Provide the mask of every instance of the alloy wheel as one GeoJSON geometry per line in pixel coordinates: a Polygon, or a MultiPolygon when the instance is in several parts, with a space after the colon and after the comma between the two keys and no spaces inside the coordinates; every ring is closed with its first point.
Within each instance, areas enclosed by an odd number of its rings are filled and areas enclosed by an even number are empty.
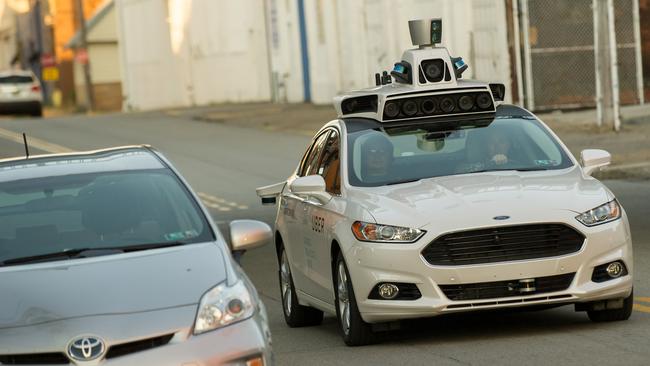
{"type": "Polygon", "coordinates": [[[291,272],[285,250],[282,253],[280,269],[281,273],[281,291],[282,299],[284,310],[287,316],[291,316],[292,300],[291,273],[291,272]]]}
{"type": "Polygon", "coordinates": [[[348,287],[348,279],[345,267],[345,265],[342,260],[338,266],[338,278],[337,285],[338,299],[338,303],[340,318],[341,326],[344,333],[348,335],[350,328],[350,305],[348,287]]]}

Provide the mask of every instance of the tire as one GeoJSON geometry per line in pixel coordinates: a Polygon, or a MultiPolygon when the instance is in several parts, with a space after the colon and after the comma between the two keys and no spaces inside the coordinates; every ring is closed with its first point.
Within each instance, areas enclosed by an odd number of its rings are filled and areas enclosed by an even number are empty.
{"type": "Polygon", "coordinates": [[[604,322],[621,321],[628,320],[632,314],[633,308],[633,291],[629,297],[625,298],[624,301],[623,307],[619,309],[611,309],[595,311],[596,310],[588,310],[587,313],[590,320],[594,322],[604,322]]]}
{"type": "Polygon", "coordinates": [[[363,320],[360,314],[357,304],[348,269],[344,259],[341,253],[339,253],[336,262],[333,273],[334,280],[336,314],[343,339],[346,345],[351,346],[360,346],[374,343],[376,338],[371,325],[363,320]]]}
{"type": "Polygon", "coordinates": [[[298,301],[294,284],[288,259],[283,246],[279,255],[279,276],[280,290],[283,312],[286,324],[290,327],[300,327],[320,325],[323,319],[323,312],[311,307],[300,305],[298,301]]]}
{"type": "Polygon", "coordinates": [[[36,117],[41,117],[43,116],[43,112],[42,107],[36,107],[38,108],[34,108],[31,112],[30,115],[36,117]]]}

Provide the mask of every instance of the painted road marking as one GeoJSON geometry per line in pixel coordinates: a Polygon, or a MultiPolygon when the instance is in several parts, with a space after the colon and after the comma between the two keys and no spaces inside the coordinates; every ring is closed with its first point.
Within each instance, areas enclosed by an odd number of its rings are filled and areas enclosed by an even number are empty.
{"type": "MultiPolygon", "coordinates": [[[[67,153],[75,151],[66,147],[56,144],[52,143],[27,135],[27,141],[29,146],[50,153],[67,153]]],[[[0,128],[0,137],[12,141],[22,144],[24,143],[22,134],[0,128]]]]}
{"type": "Polygon", "coordinates": [[[243,210],[248,209],[248,206],[244,205],[215,196],[203,192],[199,192],[198,195],[206,206],[210,208],[216,209],[220,211],[231,211],[232,209],[236,209],[243,210]]]}
{"type": "Polygon", "coordinates": [[[648,306],[634,303],[633,308],[636,312],[637,311],[646,313],[650,313],[650,306],[648,306]]]}
{"type": "Polygon", "coordinates": [[[633,306],[633,310],[646,313],[650,313],[650,306],[645,305],[639,303],[645,303],[650,304],[650,297],[635,297],[634,299],[637,303],[636,302],[633,306]]]}

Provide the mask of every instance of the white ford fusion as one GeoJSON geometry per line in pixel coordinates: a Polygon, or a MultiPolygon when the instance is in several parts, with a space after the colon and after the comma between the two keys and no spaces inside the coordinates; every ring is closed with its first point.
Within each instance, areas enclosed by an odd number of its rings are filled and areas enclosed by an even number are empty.
{"type": "Polygon", "coordinates": [[[315,136],[293,175],[283,182],[256,190],[265,203],[277,203],[276,242],[284,317],[291,327],[320,324],[324,312],[337,314],[346,345],[370,344],[378,324],[448,313],[489,309],[574,304],[577,311],[586,311],[593,321],[628,320],[632,310],[632,242],[625,212],[613,194],[590,174],[610,162],[610,154],[601,150],[584,150],[579,162],[546,125],[525,109],[501,103],[504,86],[459,80],[466,67],[462,59],[450,57],[446,49],[431,47],[440,40],[440,20],[410,21],[413,43],[421,47],[406,52],[390,74],[377,77],[377,87],[342,95],[334,101],[340,118],[326,124],[315,136]]]}

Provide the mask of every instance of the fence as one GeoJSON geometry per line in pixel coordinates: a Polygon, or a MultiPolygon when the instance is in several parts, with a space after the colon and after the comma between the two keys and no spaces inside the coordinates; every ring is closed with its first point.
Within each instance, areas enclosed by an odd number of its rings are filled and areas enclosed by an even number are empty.
{"type": "MultiPolygon", "coordinates": [[[[539,110],[561,108],[593,107],[596,103],[596,82],[594,36],[594,17],[593,0],[575,0],[567,1],[545,0],[517,0],[520,11],[521,37],[523,47],[524,79],[527,108],[539,110]]],[[[615,0],[615,23],[621,104],[634,104],[643,102],[643,89],[638,0],[615,0]]]]}

